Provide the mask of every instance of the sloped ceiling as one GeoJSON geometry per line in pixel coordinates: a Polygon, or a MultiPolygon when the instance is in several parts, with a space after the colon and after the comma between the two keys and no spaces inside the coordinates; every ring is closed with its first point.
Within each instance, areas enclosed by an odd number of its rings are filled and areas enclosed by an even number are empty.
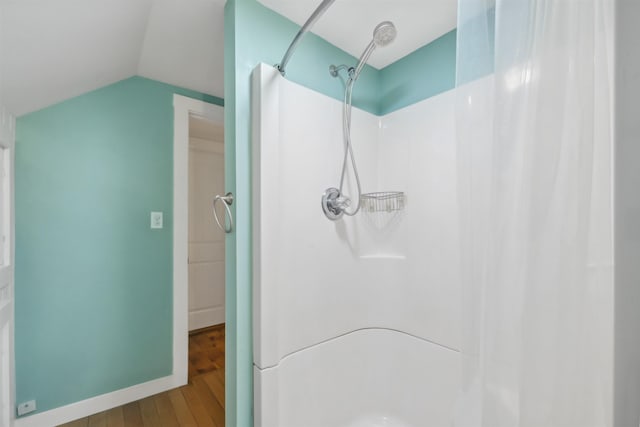
{"type": "MultiPolygon", "coordinates": [[[[367,62],[374,67],[380,69],[394,62],[455,28],[457,20],[457,0],[336,0],[314,26],[312,32],[346,51],[357,58],[372,39],[372,33],[377,24],[383,21],[393,21],[398,31],[396,40],[387,47],[377,49],[367,62]]],[[[302,26],[321,1],[317,0],[257,0],[262,4],[302,26]]]]}
{"type": "Polygon", "coordinates": [[[216,96],[223,97],[223,16],[224,0],[0,0],[0,93],[4,106],[15,115],[22,115],[132,76],[139,75],[216,96]]]}
{"type": "MultiPolygon", "coordinates": [[[[0,0],[0,103],[19,116],[135,75],[139,75],[223,98],[223,12],[225,0],[0,0]]],[[[376,68],[384,67],[454,28],[456,24],[457,0],[336,0],[312,31],[358,58],[369,41],[374,27],[383,20],[392,20],[398,29],[397,39],[390,46],[378,49],[368,62],[376,68]]],[[[321,0],[258,0],[263,4],[299,24],[303,24],[321,0]]]]}
{"type": "Polygon", "coordinates": [[[138,68],[139,75],[223,98],[224,93],[223,62],[224,42],[223,38],[224,0],[156,0],[151,8],[138,68]]]}

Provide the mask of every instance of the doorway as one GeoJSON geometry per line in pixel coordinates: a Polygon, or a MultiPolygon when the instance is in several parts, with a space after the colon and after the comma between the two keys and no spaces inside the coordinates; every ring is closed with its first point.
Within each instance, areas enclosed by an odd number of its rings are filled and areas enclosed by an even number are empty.
{"type": "Polygon", "coordinates": [[[215,421],[224,422],[224,382],[225,314],[225,232],[215,224],[212,211],[214,196],[224,194],[224,129],[222,125],[201,116],[189,115],[188,193],[189,204],[188,219],[188,311],[189,347],[188,351],[189,365],[189,383],[202,389],[208,389],[214,393],[208,406],[221,410],[213,412],[215,421]]]}
{"type": "MultiPolygon", "coordinates": [[[[182,384],[186,384],[196,373],[215,372],[224,392],[224,330],[225,312],[224,308],[225,292],[225,233],[218,230],[213,217],[213,202],[215,195],[224,194],[224,112],[223,107],[174,94],[174,162],[173,245],[174,254],[173,269],[174,298],[173,305],[174,332],[173,337],[173,374],[182,384]]],[[[224,394],[220,398],[224,403],[224,394]]]]}
{"type": "Polygon", "coordinates": [[[189,318],[188,325],[190,334],[208,328],[223,325],[225,320],[225,234],[215,223],[212,212],[213,197],[224,193],[224,133],[223,126],[205,118],[194,116],[189,116],[189,148],[188,171],[189,180],[188,253],[189,318]]]}

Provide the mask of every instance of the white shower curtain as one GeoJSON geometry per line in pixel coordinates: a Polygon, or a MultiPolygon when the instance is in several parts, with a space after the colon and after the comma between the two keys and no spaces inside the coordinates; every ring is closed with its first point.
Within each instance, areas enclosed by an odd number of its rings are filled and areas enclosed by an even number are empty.
{"type": "Polygon", "coordinates": [[[483,427],[599,427],[612,425],[612,309],[611,128],[611,54],[612,0],[459,0],[457,102],[458,171],[463,275],[463,389],[456,416],[456,426],[483,427]]]}

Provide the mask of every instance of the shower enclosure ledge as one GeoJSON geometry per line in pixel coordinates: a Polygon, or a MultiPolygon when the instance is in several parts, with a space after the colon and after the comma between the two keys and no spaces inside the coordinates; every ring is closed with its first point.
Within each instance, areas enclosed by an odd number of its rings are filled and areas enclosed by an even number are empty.
{"type": "Polygon", "coordinates": [[[372,415],[368,416],[362,417],[345,427],[418,427],[420,426],[407,424],[401,420],[395,419],[391,417],[380,415],[372,415]]]}
{"type": "Polygon", "coordinates": [[[275,367],[262,370],[254,366],[254,377],[256,409],[255,417],[256,427],[366,427],[420,427],[428,419],[431,425],[450,425],[459,384],[459,352],[397,331],[385,329],[365,329],[353,332],[286,357],[275,367]]]}

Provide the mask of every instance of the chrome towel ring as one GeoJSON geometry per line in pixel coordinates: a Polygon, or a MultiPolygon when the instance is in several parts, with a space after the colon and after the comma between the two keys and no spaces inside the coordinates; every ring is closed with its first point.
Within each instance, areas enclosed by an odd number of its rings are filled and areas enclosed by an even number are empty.
{"type": "Polygon", "coordinates": [[[230,207],[232,205],[234,198],[232,193],[228,192],[225,196],[216,195],[213,202],[213,208],[214,218],[218,227],[227,234],[233,232],[233,219],[230,207]],[[217,214],[216,205],[220,200],[223,204],[227,215],[229,219],[229,225],[227,228],[227,222],[223,219],[222,223],[219,219],[217,214]]]}

